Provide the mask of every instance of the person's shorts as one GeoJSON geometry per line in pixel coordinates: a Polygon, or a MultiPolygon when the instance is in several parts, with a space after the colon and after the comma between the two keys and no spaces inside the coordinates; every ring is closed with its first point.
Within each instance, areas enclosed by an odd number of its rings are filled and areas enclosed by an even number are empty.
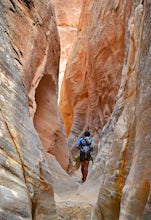
{"type": "Polygon", "coordinates": [[[91,157],[90,153],[89,155],[86,155],[82,153],[80,155],[80,162],[89,161],[91,157]]]}

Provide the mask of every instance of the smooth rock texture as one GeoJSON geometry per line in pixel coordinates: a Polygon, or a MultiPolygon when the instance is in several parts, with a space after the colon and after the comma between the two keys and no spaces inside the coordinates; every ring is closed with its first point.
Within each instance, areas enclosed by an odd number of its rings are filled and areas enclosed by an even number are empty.
{"type": "Polygon", "coordinates": [[[150,84],[151,72],[149,68],[149,64],[151,60],[151,50],[149,25],[150,26],[151,3],[142,1],[140,4],[136,1],[131,4],[131,12],[128,23],[129,24],[125,38],[126,51],[125,56],[125,61],[122,74],[121,86],[118,95],[116,104],[111,118],[107,124],[103,129],[100,144],[100,150],[91,173],[89,175],[89,179],[87,183],[90,188],[90,184],[94,187],[93,183],[96,184],[95,188],[100,187],[98,201],[94,212],[91,219],[96,220],[107,220],[111,219],[130,220],[147,220],[151,218],[151,199],[150,195],[151,173],[150,169],[151,165],[151,150],[150,152],[151,141],[150,137],[151,131],[151,118],[150,114],[151,104],[151,89],[150,84]]]}
{"type": "Polygon", "coordinates": [[[65,134],[57,104],[57,97],[60,47],[54,12],[49,1],[7,0],[0,3],[0,88],[0,219],[5,220],[45,220],[61,218],[101,220],[151,220],[151,214],[151,134],[151,72],[150,68],[151,58],[151,34],[150,30],[151,18],[151,1],[98,0],[84,1],[79,27],[77,41],[74,47],[68,63],[62,88],[61,108],[68,138],[69,147],[73,148],[78,137],[85,129],[89,128],[98,146],[96,160],[90,165],[88,180],[84,183],[79,183],[80,175],[77,179],[72,172],[71,177],[65,172],[69,167],[69,153],[66,141],[65,134]],[[96,204],[90,217],[91,205],[96,204]],[[58,201],[56,206],[54,200],[58,201]]]}
{"type": "Polygon", "coordinates": [[[57,218],[51,172],[45,155],[45,151],[52,153],[66,171],[69,163],[69,155],[65,136],[59,122],[60,118],[57,102],[58,71],[60,50],[59,47],[59,41],[56,22],[53,8],[50,1],[41,1],[37,0],[31,1],[24,0],[17,1],[13,0],[9,1],[7,0],[0,3],[0,64],[0,160],[0,220],[17,220],[22,219],[31,220],[52,220],[57,218]],[[44,138],[49,136],[50,140],[48,145],[44,138]]]}
{"type": "Polygon", "coordinates": [[[151,58],[150,30],[151,18],[151,1],[114,1],[108,0],[106,1],[84,1],[79,27],[77,41],[68,62],[62,87],[60,105],[64,121],[66,128],[66,132],[69,137],[69,146],[74,147],[77,138],[83,130],[89,128],[96,141],[99,142],[98,154],[87,180],[81,187],[79,193],[84,196],[99,195],[97,203],[92,214],[91,219],[96,220],[149,220],[151,217],[151,193],[150,189],[151,181],[151,153],[150,149],[151,143],[151,118],[150,114],[151,106],[151,86],[150,88],[151,76],[150,66],[151,58]]]}
{"type": "Polygon", "coordinates": [[[83,0],[51,0],[51,1],[54,6],[56,14],[57,20],[58,29],[60,38],[61,48],[60,66],[59,71],[64,73],[67,61],[72,48],[72,46],[77,34],[77,29],[79,21],[79,18],[81,11],[83,0]]]}
{"type": "Polygon", "coordinates": [[[151,122],[151,88],[150,84],[151,80],[151,72],[150,68],[151,56],[151,34],[149,29],[151,22],[151,1],[147,1],[143,4],[138,5],[135,9],[134,16],[134,42],[135,48],[134,64],[133,66],[134,70],[137,74],[136,88],[137,90],[135,108],[136,106],[135,115],[136,119],[135,130],[135,137],[134,150],[132,164],[129,174],[127,178],[126,183],[123,189],[122,201],[120,215],[120,220],[131,219],[138,219],[149,220],[151,217],[151,169],[151,122]]]}
{"type": "Polygon", "coordinates": [[[72,50],[73,44],[75,40],[77,35],[77,31],[79,20],[80,15],[82,6],[83,0],[51,0],[51,1],[54,6],[54,10],[55,8],[57,22],[59,35],[60,39],[61,52],[60,56],[59,69],[59,86],[58,103],[60,99],[60,93],[62,82],[64,75],[65,70],[68,58],[72,50]]]}
{"type": "Polygon", "coordinates": [[[120,83],[122,68],[124,60],[124,47],[125,25],[129,11],[129,5],[120,1],[96,1],[95,2],[88,0],[90,1],[84,1],[78,29],[78,35],[70,57],[69,58],[66,69],[61,91],[60,103],[60,107],[65,125],[67,135],[69,136],[68,140],[70,148],[74,146],[77,139],[85,129],[89,129],[95,140],[98,144],[100,136],[100,133],[104,125],[108,120],[113,109],[120,83]]]}
{"type": "Polygon", "coordinates": [[[54,154],[56,158],[63,168],[67,171],[69,163],[69,154],[64,129],[61,125],[61,119],[58,107],[57,99],[58,97],[58,77],[59,69],[60,47],[59,38],[56,23],[56,19],[53,8],[50,1],[40,1],[37,0],[33,1],[18,1],[20,2],[6,1],[3,7],[7,12],[6,17],[9,27],[7,31],[14,51],[16,61],[24,84],[28,95],[28,99],[31,119],[32,119],[35,127],[44,146],[45,151],[54,154]],[[62,157],[59,156],[61,152],[62,157]]]}

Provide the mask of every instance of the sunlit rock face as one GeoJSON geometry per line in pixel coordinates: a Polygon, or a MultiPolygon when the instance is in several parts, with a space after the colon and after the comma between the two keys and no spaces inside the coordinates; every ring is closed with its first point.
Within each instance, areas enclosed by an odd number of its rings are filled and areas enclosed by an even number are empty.
{"type": "Polygon", "coordinates": [[[60,72],[64,72],[65,70],[67,60],[72,48],[73,42],[75,39],[77,33],[77,29],[79,21],[79,18],[81,10],[83,0],[53,0],[51,1],[54,6],[56,14],[57,20],[58,29],[60,38],[61,46],[61,51],[60,68],[60,72]]]}
{"type": "Polygon", "coordinates": [[[150,169],[151,165],[151,113],[151,88],[150,84],[151,80],[151,72],[150,68],[151,58],[151,35],[150,31],[151,11],[151,5],[150,1],[135,1],[130,3],[129,4],[131,12],[128,17],[128,25],[125,37],[125,43],[126,47],[125,60],[122,73],[122,80],[115,107],[111,118],[103,129],[100,144],[100,150],[92,171],[89,176],[88,185],[92,184],[93,188],[100,188],[99,193],[98,202],[92,217],[93,220],[107,220],[111,219],[116,220],[118,219],[123,220],[149,220],[151,217],[151,173],[150,169]]]}
{"type": "Polygon", "coordinates": [[[49,1],[26,1],[1,1],[0,6],[0,10],[1,14],[0,19],[0,91],[0,158],[0,219],[11,220],[16,219],[37,220],[56,219],[56,215],[51,175],[45,158],[44,149],[54,154],[59,161],[58,151],[59,149],[64,159],[66,157],[66,162],[60,162],[65,169],[67,169],[68,163],[68,153],[64,138],[59,129],[59,112],[57,106],[57,84],[59,56],[59,42],[54,12],[49,1]],[[49,146],[47,145],[46,134],[50,136],[49,146]],[[62,145],[59,143],[62,137],[62,145]],[[53,111],[54,116],[50,117],[53,111]],[[38,132],[35,131],[34,124],[38,132]],[[65,148],[61,151],[61,146],[65,148]],[[30,112],[29,109],[29,102],[30,104],[30,112]]]}
{"type": "Polygon", "coordinates": [[[151,140],[150,136],[151,132],[151,72],[150,68],[151,58],[151,46],[150,42],[151,36],[150,28],[151,14],[151,5],[150,1],[111,1],[85,1],[82,11],[78,34],[77,41],[68,62],[62,88],[61,99],[60,105],[66,127],[66,132],[69,136],[69,146],[73,142],[75,137],[86,128],[90,128],[91,132],[95,138],[96,133],[100,133],[98,154],[87,180],[83,185],[80,192],[84,193],[88,195],[88,188],[92,195],[99,193],[98,200],[91,219],[96,220],[149,220],[151,217],[151,192],[150,188],[151,182],[151,151],[150,153],[151,140]],[[106,125],[104,125],[113,109],[113,112],[106,125]]]}
{"type": "Polygon", "coordinates": [[[57,102],[58,94],[58,82],[59,62],[60,50],[59,39],[56,24],[56,19],[53,8],[50,5],[50,1],[34,1],[21,1],[16,4],[10,2],[7,6],[9,9],[6,17],[9,25],[8,33],[10,37],[12,45],[14,49],[15,57],[17,63],[20,70],[22,79],[28,94],[30,116],[38,133],[46,151],[55,155],[62,167],[66,170],[68,169],[69,157],[68,149],[66,141],[64,129],[60,125],[60,120],[61,120],[57,102]],[[59,157],[61,153],[62,158],[59,157]]]}
{"type": "Polygon", "coordinates": [[[83,0],[51,0],[51,1],[54,6],[55,11],[56,13],[58,29],[60,38],[61,48],[61,53],[59,69],[60,74],[59,75],[59,93],[60,91],[61,85],[65,70],[67,61],[73,45],[73,43],[77,35],[77,29],[79,21],[80,11],[81,13],[82,4],[83,0]]]}
{"type": "Polygon", "coordinates": [[[61,93],[60,106],[66,130],[67,135],[69,135],[69,145],[72,146],[72,144],[84,129],[89,129],[95,139],[96,143],[99,141],[99,134],[102,128],[107,121],[113,109],[113,105],[115,104],[116,97],[119,87],[124,57],[124,46],[125,24],[129,10],[127,10],[128,6],[122,1],[94,1],[84,1],[78,29],[78,33],[77,40],[74,45],[74,47],[68,61],[63,81],[61,93]]]}

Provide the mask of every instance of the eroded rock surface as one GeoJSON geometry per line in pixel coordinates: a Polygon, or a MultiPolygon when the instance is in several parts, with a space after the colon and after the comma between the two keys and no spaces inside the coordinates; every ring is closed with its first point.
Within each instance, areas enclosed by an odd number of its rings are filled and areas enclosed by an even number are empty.
{"type": "Polygon", "coordinates": [[[60,40],[61,48],[61,53],[59,67],[59,91],[58,102],[60,99],[60,92],[62,81],[63,79],[66,66],[66,65],[68,58],[73,46],[73,42],[75,41],[77,34],[77,29],[79,21],[79,17],[81,12],[82,4],[83,0],[53,0],[51,1],[54,6],[54,7],[56,14],[58,28],[60,40]]]}
{"type": "Polygon", "coordinates": [[[66,127],[66,131],[69,136],[69,144],[71,147],[78,134],[86,128],[89,128],[94,137],[100,141],[97,158],[89,175],[88,179],[81,187],[81,194],[86,195],[97,195],[99,193],[97,204],[94,212],[92,216],[92,220],[134,220],[151,219],[151,193],[150,189],[151,181],[151,154],[150,150],[151,142],[150,136],[151,132],[151,118],[150,114],[151,106],[151,94],[150,79],[151,75],[150,66],[151,59],[150,38],[151,5],[150,1],[111,1],[85,1],[82,11],[79,28],[77,41],[68,62],[62,89],[61,105],[61,109],[66,127]],[[113,111],[113,106],[116,99],[117,91],[118,92],[117,101],[113,111]],[[112,111],[113,112],[108,122],[107,121],[112,111]],[[107,124],[103,127],[106,122],[107,124]]]}
{"type": "Polygon", "coordinates": [[[60,68],[60,72],[64,72],[65,70],[66,65],[68,57],[71,51],[73,43],[77,34],[77,29],[79,21],[79,17],[81,12],[82,4],[83,0],[71,0],[73,1],[67,0],[53,0],[51,1],[54,6],[56,14],[57,20],[58,29],[60,38],[61,46],[61,51],[60,68]]]}
{"type": "Polygon", "coordinates": [[[54,12],[49,1],[40,1],[36,0],[28,1],[24,0],[16,1],[1,1],[0,6],[0,67],[0,162],[0,219],[10,220],[24,219],[29,220],[33,219],[37,220],[56,219],[56,214],[51,173],[45,155],[45,151],[52,153],[66,171],[69,163],[69,155],[65,136],[59,122],[59,111],[57,105],[57,87],[58,79],[59,57],[60,52],[59,45],[59,40],[54,12]],[[47,144],[48,135],[49,139],[47,144]]]}
{"type": "Polygon", "coordinates": [[[62,90],[61,106],[66,126],[66,132],[69,136],[69,145],[74,145],[76,139],[85,128],[89,128],[97,143],[99,140],[98,154],[89,174],[88,179],[79,189],[76,195],[69,196],[76,191],[79,183],[75,182],[61,169],[60,164],[66,171],[69,164],[69,155],[65,138],[64,131],[59,122],[60,115],[57,106],[57,87],[59,59],[59,45],[54,13],[49,1],[2,1],[0,5],[1,16],[0,21],[0,84],[0,154],[0,219],[14,219],[39,220],[56,219],[53,184],[57,202],[57,211],[60,218],[90,218],[91,204],[95,202],[98,195],[97,203],[91,216],[93,220],[137,220],[151,220],[151,193],[150,189],[151,181],[151,154],[150,150],[151,142],[150,136],[151,132],[151,89],[150,85],[151,79],[150,65],[151,61],[150,29],[151,13],[151,4],[149,0],[141,1],[108,0],[104,1],[84,1],[77,40],[68,64],[62,90]],[[68,201],[64,202],[62,198],[69,195],[68,201]],[[55,159],[59,160],[59,165],[55,159]],[[30,112],[28,109],[30,103],[30,112]],[[116,96],[118,91],[117,102],[116,96]]]}
{"type": "Polygon", "coordinates": [[[66,170],[68,169],[69,159],[69,154],[65,135],[64,128],[60,126],[60,120],[61,120],[57,102],[58,94],[58,77],[59,67],[60,47],[58,33],[56,25],[56,19],[53,8],[50,4],[50,1],[45,1],[43,2],[35,0],[36,1],[23,1],[15,2],[11,1],[4,4],[4,10],[7,10],[6,17],[9,29],[6,30],[9,36],[11,44],[13,48],[17,64],[20,71],[20,74],[28,94],[30,114],[32,120],[46,151],[55,155],[62,167],[66,170]],[[62,158],[59,156],[61,152],[62,158]]]}
{"type": "Polygon", "coordinates": [[[98,1],[94,2],[90,1],[85,1],[83,5],[78,32],[77,40],[68,61],[62,86],[60,102],[60,106],[66,130],[67,135],[69,135],[69,145],[72,146],[79,134],[85,129],[89,129],[98,144],[99,138],[99,134],[102,128],[107,121],[113,109],[119,87],[124,57],[124,48],[125,24],[129,11],[129,6],[120,1],[113,2],[107,1],[98,1]]]}
{"type": "Polygon", "coordinates": [[[129,23],[125,39],[126,51],[129,52],[125,54],[125,63],[123,69],[121,86],[118,94],[118,98],[111,118],[103,130],[100,145],[100,151],[98,155],[92,171],[89,176],[88,185],[95,184],[100,186],[98,201],[92,220],[103,219],[118,219],[122,220],[149,219],[151,218],[150,194],[151,172],[149,171],[151,166],[151,155],[150,151],[151,141],[149,137],[151,133],[151,119],[150,115],[151,103],[150,96],[151,98],[150,80],[151,74],[149,69],[149,65],[151,57],[150,50],[150,35],[149,30],[150,22],[151,4],[147,2],[143,4],[145,2],[137,3],[131,2],[131,12],[128,23],[129,23]]]}

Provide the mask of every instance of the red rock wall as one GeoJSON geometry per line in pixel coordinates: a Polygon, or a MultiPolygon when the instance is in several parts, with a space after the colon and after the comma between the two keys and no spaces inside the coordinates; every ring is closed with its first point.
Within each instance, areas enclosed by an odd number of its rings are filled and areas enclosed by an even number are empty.
{"type": "Polygon", "coordinates": [[[69,145],[72,146],[74,142],[84,129],[89,129],[97,143],[99,140],[99,134],[103,126],[107,121],[113,109],[119,87],[124,59],[124,48],[125,24],[129,11],[129,5],[120,1],[113,2],[107,1],[96,1],[95,3],[91,1],[84,1],[78,31],[77,40],[72,51],[72,53],[68,61],[66,69],[61,92],[60,107],[65,125],[67,135],[69,136],[69,145]],[[109,10],[106,10],[108,6],[109,10]]]}
{"type": "Polygon", "coordinates": [[[11,11],[7,15],[9,26],[9,33],[14,50],[16,54],[16,61],[18,64],[18,68],[21,69],[22,77],[23,81],[28,93],[30,114],[31,118],[43,144],[45,151],[53,154],[64,169],[67,170],[69,163],[69,154],[64,130],[61,126],[60,120],[61,120],[57,102],[58,96],[58,79],[59,69],[60,47],[58,33],[56,26],[56,19],[52,5],[50,8],[50,2],[48,1],[43,2],[39,1],[20,1],[17,3],[10,3],[11,11]],[[62,159],[60,156],[61,153],[62,159]]]}
{"type": "Polygon", "coordinates": [[[149,30],[150,20],[151,4],[142,2],[142,3],[131,2],[131,12],[128,18],[128,25],[125,37],[125,43],[126,47],[125,60],[123,68],[121,84],[114,110],[111,118],[103,129],[102,133],[102,137],[100,141],[99,152],[92,170],[89,175],[89,177],[85,190],[91,186],[93,193],[97,195],[99,187],[99,194],[97,204],[92,219],[96,220],[105,219],[125,220],[134,219],[150,219],[151,215],[151,208],[150,204],[151,199],[150,194],[151,172],[149,171],[151,166],[150,159],[150,150],[151,142],[148,138],[151,131],[150,121],[151,121],[150,113],[148,111],[151,107],[150,96],[151,98],[150,81],[150,70],[147,68],[151,58],[150,51],[150,35],[149,30]]]}
{"type": "Polygon", "coordinates": [[[150,188],[151,182],[150,159],[151,155],[150,150],[151,142],[150,138],[151,128],[151,122],[150,111],[151,107],[150,66],[150,61],[151,57],[150,52],[150,24],[151,6],[150,1],[109,1],[84,1],[80,22],[77,41],[68,62],[63,83],[60,105],[66,127],[66,132],[69,137],[69,144],[71,147],[77,136],[86,128],[89,128],[94,137],[100,142],[99,147],[99,151],[87,181],[81,188],[81,193],[88,197],[89,193],[97,196],[99,194],[97,203],[91,219],[96,220],[119,220],[151,219],[151,193],[150,188]],[[113,113],[109,119],[111,111],[113,113]]]}

